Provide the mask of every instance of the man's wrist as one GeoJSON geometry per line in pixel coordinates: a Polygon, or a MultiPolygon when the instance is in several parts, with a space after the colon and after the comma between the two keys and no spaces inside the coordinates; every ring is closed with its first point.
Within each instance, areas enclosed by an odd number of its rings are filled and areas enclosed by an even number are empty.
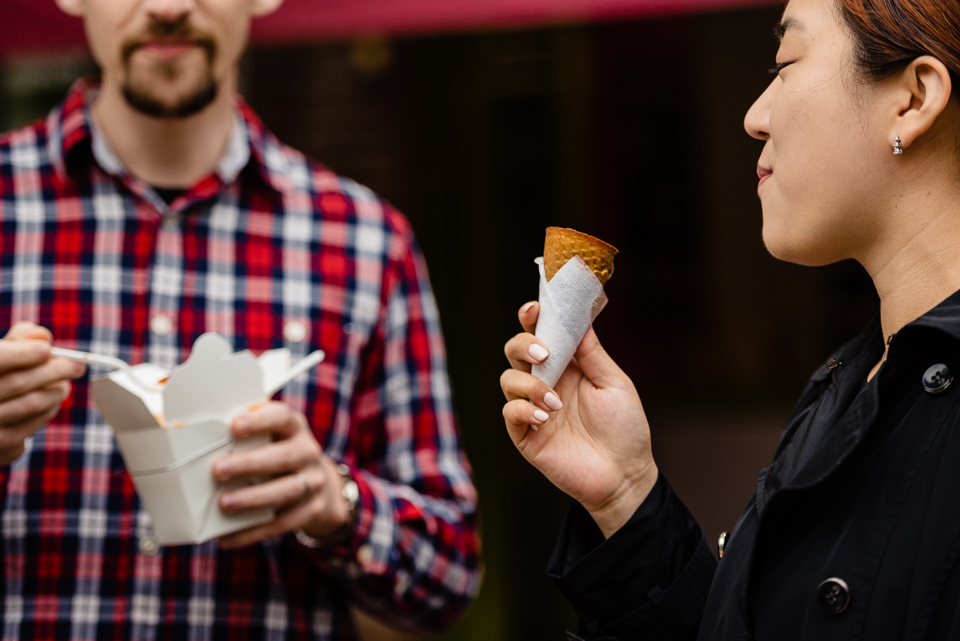
{"type": "Polygon", "coordinates": [[[327,459],[323,462],[327,465],[328,472],[336,472],[330,474],[332,484],[342,502],[337,505],[343,508],[346,514],[345,519],[341,510],[337,510],[341,524],[329,532],[319,535],[314,535],[302,528],[295,531],[295,536],[299,543],[305,547],[313,549],[337,544],[346,541],[356,529],[357,513],[359,502],[359,488],[352,475],[350,468],[345,464],[336,462],[331,459],[327,459]]]}
{"type": "Polygon", "coordinates": [[[346,524],[342,527],[351,532],[355,529],[356,525],[358,508],[360,499],[359,488],[352,475],[350,467],[343,463],[337,463],[337,472],[340,478],[341,484],[341,489],[340,494],[347,509],[348,518],[346,524]]]}

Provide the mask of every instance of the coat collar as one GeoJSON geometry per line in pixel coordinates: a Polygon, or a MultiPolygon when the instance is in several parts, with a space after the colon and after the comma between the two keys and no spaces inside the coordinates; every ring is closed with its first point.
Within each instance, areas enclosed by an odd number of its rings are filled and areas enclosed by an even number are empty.
{"type": "Polygon", "coordinates": [[[956,341],[960,343],[960,291],[956,291],[932,309],[917,319],[905,326],[897,335],[909,334],[919,330],[934,330],[947,335],[956,341]]]}
{"type": "MultiPolygon", "coordinates": [[[[832,474],[857,446],[877,419],[884,378],[882,369],[869,384],[865,384],[867,374],[882,354],[884,339],[878,313],[859,335],[846,344],[815,372],[811,383],[819,388],[826,401],[806,400],[816,404],[803,409],[817,413],[820,420],[832,420],[827,417],[833,405],[839,413],[832,428],[826,432],[817,447],[817,451],[802,468],[786,476],[782,475],[776,462],[761,473],[758,483],[758,507],[761,512],[771,492],[788,487],[798,488],[816,485],[832,474]]],[[[899,331],[891,345],[888,360],[899,359],[901,353],[908,353],[917,348],[917,339],[930,332],[937,332],[941,339],[945,335],[960,345],[960,290],[899,331]]],[[[803,421],[812,419],[804,411],[789,424],[778,449],[778,456],[792,437],[790,432],[800,428],[803,421]]]]}

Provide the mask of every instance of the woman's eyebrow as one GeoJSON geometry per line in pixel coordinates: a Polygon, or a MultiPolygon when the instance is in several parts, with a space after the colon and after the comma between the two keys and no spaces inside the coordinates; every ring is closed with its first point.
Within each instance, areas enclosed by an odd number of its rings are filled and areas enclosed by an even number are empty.
{"type": "Polygon", "coordinates": [[[780,22],[780,23],[774,26],[774,34],[778,40],[782,41],[786,33],[789,29],[793,29],[802,33],[803,29],[802,23],[792,16],[785,16],[780,22]]]}

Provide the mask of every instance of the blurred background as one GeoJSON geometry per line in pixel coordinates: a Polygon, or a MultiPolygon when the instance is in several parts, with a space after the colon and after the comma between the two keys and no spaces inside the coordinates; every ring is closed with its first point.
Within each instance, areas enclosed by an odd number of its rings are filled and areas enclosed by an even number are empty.
{"type": "MultiPolygon", "coordinates": [[[[876,294],[857,264],[811,269],[780,263],[767,254],[761,241],[756,165],[762,146],[743,131],[743,114],[769,81],[777,44],[771,33],[782,8],[769,0],[369,0],[288,0],[278,13],[257,24],[242,69],[243,94],[280,138],[330,167],[373,188],[409,215],[425,253],[442,316],[464,446],[474,467],[481,502],[486,573],[480,598],[462,622],[441,637],[446,641],[559,639],[576,624],[573,613],[543,572],[569,501],[520,458],[502,428],[499,375],[506,366],[502,344],[518,330],[516,309],[537,295],[537,266],[547,225],[576,227],[621,249],[607,291],[611,303],[595,323],[602,342],[637,384],[647,409],[659,465],[702,524],[710,541],[733,525],[776,445],[780,428],[809,374],[841,343],[859,331],[877,309],[876,294]]],[[[46,114],[77,76],[97,73],[86,55],[81,24],[58,13],[52,0],[1,0],[0,125],[4,131],[46,114]]]]}

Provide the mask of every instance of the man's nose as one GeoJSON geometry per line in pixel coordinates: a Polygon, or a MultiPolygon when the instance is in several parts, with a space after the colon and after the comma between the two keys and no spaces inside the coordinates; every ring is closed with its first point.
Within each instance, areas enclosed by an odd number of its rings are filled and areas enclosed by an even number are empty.
{"type": "Polygon", "coordinates": [[[196,4],[195,0],[144,0],[143,5],[144,10],[153,18],[158,21],[168,23],[175,22],[182,19],[194,9],[196,4]]]}

